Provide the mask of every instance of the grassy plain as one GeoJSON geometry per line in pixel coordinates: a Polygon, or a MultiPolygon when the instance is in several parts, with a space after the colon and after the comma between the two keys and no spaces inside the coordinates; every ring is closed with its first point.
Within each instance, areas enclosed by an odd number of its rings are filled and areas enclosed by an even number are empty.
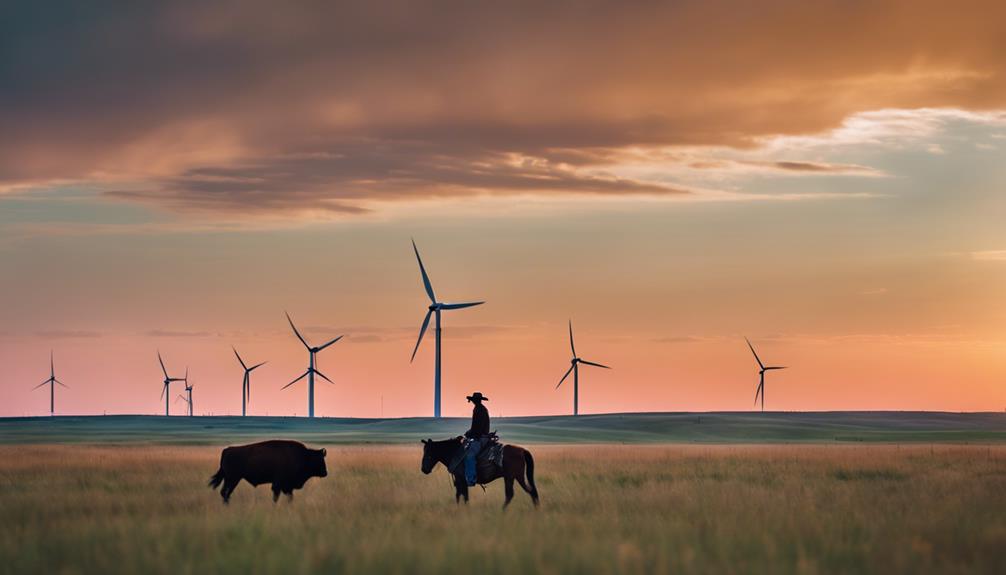
{"type": "Polygon", "coordinates": [[[0,445],[0,573],[368,573],[834,573],[998,573],[1006,563],[1006,447],[998,445],[527,445],[535,452],[542,507],[536,511],[520,489],[511,508],[502,513],[502,484],[475,491],[470,507],[456,507],[443,469],[427,477],[419,472],[420,445],[340,446],[329,447],[330,477],[311,480],[292,502],[273,505],[268,489],[239,485],[228,508],[204,485],[218,463],[218,447],[171,445],[31,445],[0,445]]]}
{"type": "MultiPolygon", "coordinates": [[[[493,418],[493,425],[507,441],[531,443],[770,443],[844,443],[853,442],[932,443],[995,442],[1006,443],[1006,413],[890,412],[716,412],[708,413],[645,413],[493,418]]],[[[468,427],[469,418],[414,418],[386,419],[204,416],[199,417],[122,415],[110,416],[0,418],[0,444],[29,443],[153,443],[169,445],[217,445],[280,437],[330,444],[393,443],[414,443],[423,437],[444,438],[456,435],[468,427]]]]}

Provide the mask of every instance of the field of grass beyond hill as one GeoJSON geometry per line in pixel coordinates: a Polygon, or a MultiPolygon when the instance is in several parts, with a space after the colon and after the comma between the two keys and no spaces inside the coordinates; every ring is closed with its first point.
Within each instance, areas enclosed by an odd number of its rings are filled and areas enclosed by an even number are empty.
{"type": "MultiPolygon", "coordinates": [[[[521,417],[494,419],[494,425],[506,442],[523,443],[829,443],[866,442],[913,443],[1006,443],[1006,413],[888,412],[725,412],[721,413],[653,413],[521,417]]],[[[448,418],[437,420],[430,418],[384,419],[248,417],[85,416],[81,417],[0,418],[0,443],[151,443],[189,445],[216,445],[279,437],[326,444],[367,443],[410,443],[426,437],[445,438],[462,433],[468,427],[468,419],[448,418]]]]}
{"type": "Polygon", "coordinates": [[[216,447],[148,445],[0,445],[0,574],[54,573],[247,574],[262,573],[513,574],[870,573],[886,574],[1001,573],[1006,558],[1006,446],[944,445],[856,445],[633,445],[629,446],[533,445],[542,504],[537,510],[520,489],[510,509],[501,512],[502,486],[498,482],[474,491],[470,506],[456,506],[444,470],[420,474],[420,445],[333,446],[328,449],[329,477],[312,479],[291,501],[273,504],[268,487],[238,486],[228,507],[205,484],[220,458],[216,447]]]}

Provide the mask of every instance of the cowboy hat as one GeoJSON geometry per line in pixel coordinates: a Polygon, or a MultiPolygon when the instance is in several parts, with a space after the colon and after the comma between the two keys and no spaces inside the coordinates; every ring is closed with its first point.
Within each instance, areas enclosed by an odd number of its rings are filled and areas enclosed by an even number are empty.
{"type": "Polygon", "coordinates": [[[475,400],[488,401],[490,398],[483,396],[481,392],[476,392],[472,395],[467,397],[466,399],[471,402],[474,402],[475,400]]]}

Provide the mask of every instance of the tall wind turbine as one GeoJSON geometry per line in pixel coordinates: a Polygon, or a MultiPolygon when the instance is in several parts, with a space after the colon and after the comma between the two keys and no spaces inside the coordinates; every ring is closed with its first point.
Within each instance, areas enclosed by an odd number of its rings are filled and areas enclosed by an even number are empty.
{"type": "Polygon", "coordinates": [[[45,385],[50,385],[50,415],[54,415],[54,388],[56,384],[58,384],[64,387],[69,388],[54,376],[54,364],[53,353],[51,350],[50,355],[50,376],[49,378],[33,388],[33,390],[41,387],[45,385]]]}
{"type": "Polygon", "coordinates": [[[764,395],[765,372],[771,370],[777,370],[786,369],[786,366],[765,366],[760,359],[749,340],[745,338],[747,343],[759,366],[759,373],[760,379],[759,384],[756,390],[755,401],[757,405],[760,394],[761,399],[761,411],[764,412],[764,395]]]}
{"type": "Polygon", "coordinates": [[[296,336],[309,352],[309,365],[308,370],[281,389],[286,389],[305,377],[308,377],[308,417],[314,418],[314,379],[315,373],[330,383],[335,383],[316,368],[316,354],[340,340],[344,336],[341,335],[323,345],[315,347],[310,346],[298,331],[288,313],[287,312],[286,316],[296,336]]]}
{"type": "Polygon", "coordinates": [[[169,376],[160,353],[158,352],[158,358],[164,377],[161,396],[165,401],[166,416],[170,415],[169,406],[170,408],[170,383],[175,382],[185,382],[187,385],[187,367],[186,370],[186,376],[183,378],[173,378],[169,376]]]}
{"type": "Polygon", "coordinates": [[[577,356],[574,343],[572,326],[570,319],[569,326],[570,345],[572,354],[571,365],[555,388],[558,389],[570,374],[572,372],[574,377],[573,381],[574,391],[573,397],[574,401],[574,416],[578,415],[578,366],[582,364],[609,369],[611,367],[581,359],[577,356]]]}
{"type": "Polygon", "coordinates": [[[425,290],[430,300],[430,304],[422,325],[410,362],[414,359],[429,323],[431,315],[435,313],[435,370],[434,393],[434,418],[441,418],[441,375],[442,371],[441,334],[441,311],[446,310],[453,310],[476,306],[486,302],[482,301],[465,303],[446,303],[437,301],[433,288],[420,256],[414,240],[412,241],[414,251],[419,265],[425,290]]]}
{"type": "Polygon", "coordinates": [[[238,353],[236,349],[232,345],[232,348],[238,360],[244,369],[244,373],[242,387],[242,416],[246,416],[246,404],[250,399],[250,375],[252,371],[268,362],[262,362],[249,368],[238,353]]]}

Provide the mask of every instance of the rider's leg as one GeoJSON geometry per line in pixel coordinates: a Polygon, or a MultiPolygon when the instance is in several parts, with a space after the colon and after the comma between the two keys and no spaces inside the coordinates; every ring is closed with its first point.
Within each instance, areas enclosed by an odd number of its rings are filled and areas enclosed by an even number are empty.
{"type": "Polygon", "coordinates": [[[474,439],[469,441],[468,445],[466,446],[465,459],[464,463],[466,480],[469,486],[474,486],[477,480],[476,467],[476,458],[478,454],[481,443],[478,439],[474,439]]]}

